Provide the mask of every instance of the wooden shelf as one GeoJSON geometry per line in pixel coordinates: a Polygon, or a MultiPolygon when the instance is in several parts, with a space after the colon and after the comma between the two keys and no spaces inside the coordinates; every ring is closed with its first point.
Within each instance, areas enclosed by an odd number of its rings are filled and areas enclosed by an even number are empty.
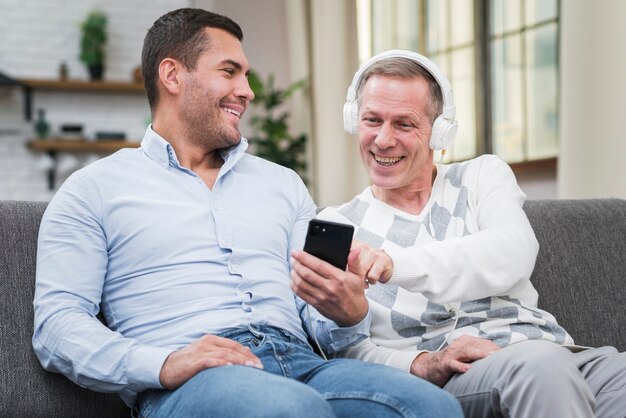
{"type": "Polygon", "coordinates": [[[24,113],[27,121],[32,120],[32,91],[37,90],[80,92],[115,93],[146,94],[142,83],[114,81],[59,80],[49,79],[21,79],[17,80],[22,84],[25,98],[24,103],[24,113]]]}
{"type": "Polygon", "coordinates": [[[124,148],[136,148],[140,146],[140,142],[135,142],[123,140],[108,140],[88,141],[85,139],[50,138],[43,140],[31,140],[27,145],[29,149],[33,151],[46,152],[51,156],[54,161],[53,167],[48,170],[48,184],[49,190],[54,190],[55,186],[57,171],[57,157],[59,152],[84,153],[110,154],[124,148]]]}
{"type": "Polygon", "coordinates": [[[139,142],[128,141],[124,140],[105,140],[89,141],[82,139],[71,139],[52,138],[44,140],[33,140],[28,143],[28,147],[34,151],[57,152],[90,153],[112,153],[123,148],[136,148],[140,146],[139,142]]]}
{"type": "Polygon", "coordinates": [[[97,81],[75,80],[65,80],[65,81],[49,79],[21,79],[20,81],[29,88],[39,90],[75,91],[92,92],[113,92],[118,93],[122,92],[135,93],[145,93],[143,84],[138,83],[115,81],[97,81]]]}

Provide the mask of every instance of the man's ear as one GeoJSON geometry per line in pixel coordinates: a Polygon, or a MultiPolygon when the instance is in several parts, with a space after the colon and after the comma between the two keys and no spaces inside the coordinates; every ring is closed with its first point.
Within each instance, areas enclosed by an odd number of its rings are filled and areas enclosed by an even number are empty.
{"type": "Polygon", "coordinates": [[[160,62],[158,71],[159,79],[164,88],[171,94],[178,94],[181,88],[180,81],[182,65],[179,61],[169,58],[165,58],[160,62]]]}

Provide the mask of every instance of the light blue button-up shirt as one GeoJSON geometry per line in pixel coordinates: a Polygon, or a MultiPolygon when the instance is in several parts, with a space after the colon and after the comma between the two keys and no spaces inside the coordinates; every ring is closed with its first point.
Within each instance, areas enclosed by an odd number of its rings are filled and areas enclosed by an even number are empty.
{"type": "MultiPolygon", "coordinates": [[[[247,140],[221,153],[224,162],[213,188],[209,189],[195,173],[179,165],[175,152],[167,142],[148,127],[140,148],[122,150],[75,173],[66,181],[50,203],[43,218],[39,235],[33,347],[45,369],[61,372],[80,385],[101,391],[119,392],[129,406],[139,391],[160,387],[159,372],[168,354],[208,334],[215,334],[250,324],[270,325],[284,329],[306,341],[303,323],[308,327],[305,305],[289,288],[290,251],[302,247],[309,219],[315,215],[315,206],[304,184],[294,172],[246,153],[247,140]],[[96,317],[100,309],[109,327],[104,327],[96,317]]],[[[340,328],[310,308],[312,327],[322,347],[332,352],[357,342],[369,334],[369,315],[354,327],[340,328]]]]}

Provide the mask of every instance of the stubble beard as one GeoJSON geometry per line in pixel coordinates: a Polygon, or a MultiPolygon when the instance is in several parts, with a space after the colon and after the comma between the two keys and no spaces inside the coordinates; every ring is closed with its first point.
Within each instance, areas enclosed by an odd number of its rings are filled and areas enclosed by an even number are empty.
{"type": "MultiPolygon", "coordinates": [[[[183,111],[181,117],[185,122],[188,141],[196,145],[211,151],[230,147],[239,144],[241,137],[239,129],[231,126],[223,119],[223,115],[224,111],[219,106],[220,100],[210,94],[203,96],[196,94],[192,96],[188,96],[183,107],[183,111]]],[[[199,86],[195,85],[192,89],[199,91],[199,86]]]]}

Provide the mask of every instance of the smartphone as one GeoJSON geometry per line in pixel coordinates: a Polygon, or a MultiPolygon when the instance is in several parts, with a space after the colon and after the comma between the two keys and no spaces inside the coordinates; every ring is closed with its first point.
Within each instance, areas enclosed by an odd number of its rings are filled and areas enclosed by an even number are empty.
{"type": "Polygon", "coordinates": [[[348,256],[350,249],[355,228],[351,225],[327,221],[316,219],[312,219],[309,224],[304,246],[304,251],[317,257],[325,261],[342,270],[346,270],[348,256]]]}

